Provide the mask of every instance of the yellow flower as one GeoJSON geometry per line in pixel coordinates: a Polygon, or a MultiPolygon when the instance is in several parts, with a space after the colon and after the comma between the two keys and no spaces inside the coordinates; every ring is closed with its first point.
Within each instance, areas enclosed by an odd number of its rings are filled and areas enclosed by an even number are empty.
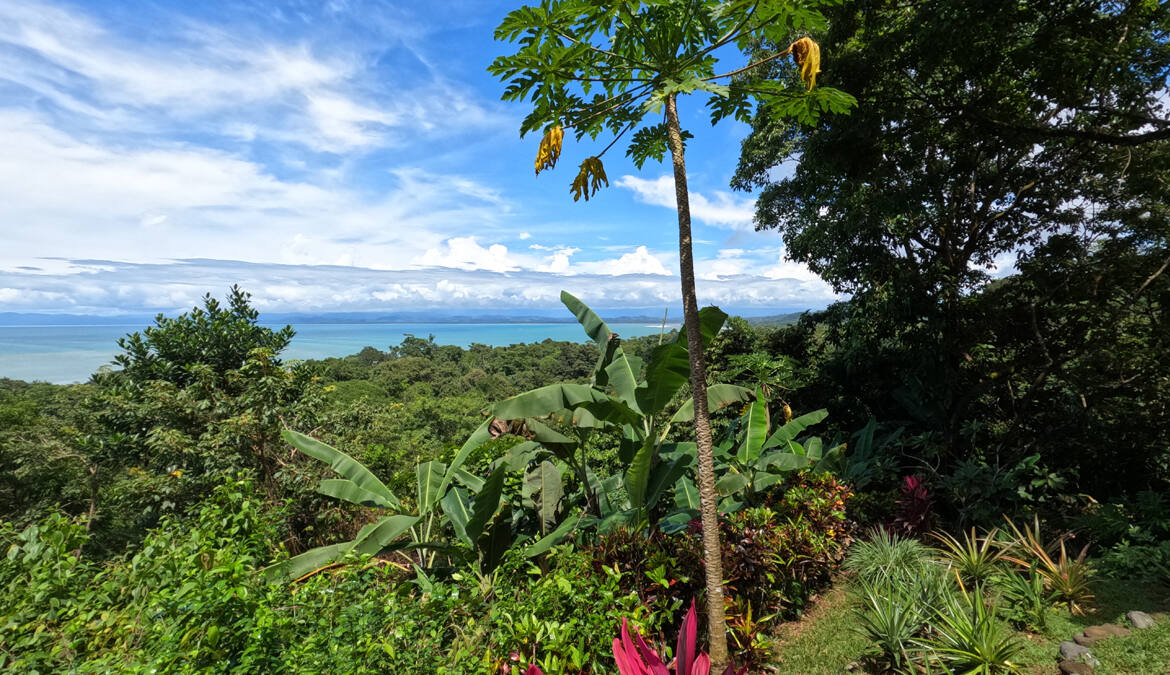
{"type": "Polygon", "coordinates": [[[819,45],[809,38],[805,37],[797,40],[791,44],[788,50],[792,55],[795,63],[800,69],[800,76],[807,86],[809,91],[815,87],[816,75],[821,72],[820,65],[820,52],[819,45]]]}
{"type": "Polygon", "coordinates": [[[545,134],[540,143],[537,156],[535,162],[535,171],[538,176],[541,170],[554,168],[561,152],[563,141],[564,131],[562,127],[557,126],[552,128],[545,134]]]}
{"type": "Polygon", "coordinates": [[[581,163],[579,173],[571,185],[574,201],[578,201],[583,196],[587,202],[593,193],[595,194],[603,181],[607,187],[609,184],[601,160],[597,157],[588,157],[581,163]]]}
{"type": "Polygon", "coordinates": [[[182,470],[177,470],[171,471],[170,476],[178,478],[182,476],[182,470]]]}

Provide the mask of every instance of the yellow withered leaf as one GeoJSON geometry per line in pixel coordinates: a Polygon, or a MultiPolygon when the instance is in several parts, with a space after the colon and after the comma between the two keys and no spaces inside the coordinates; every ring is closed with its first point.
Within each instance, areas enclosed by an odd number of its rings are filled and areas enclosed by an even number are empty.
{"type": "Polygon", "coordinates": [[[795,63],[800,69],[800,76],[810,92],[815,86],[816,75],[821,72],[820,65],[821,60],[819,45],[810,38],[804,37],[792,43],[789,48],[795,63]]]}
{"type": "Polygon", "coordinates": [[[535,171],[537,176],[542,170],[554,168],[557,161],[561,153],[564,133],[563,127],[557,126],[552,128],[545,134],[540,143],[537,156],[535,162],[535,171]]]}
{"type": "Polygon", "coordinates": [[[589,157],[582,162],[577,176],[571,185],[574,201],[578,201],[582,196],[587,200],[600,189],[602,181],[608,187],[608,179],[601,161],[598,157],[589,157]]]}

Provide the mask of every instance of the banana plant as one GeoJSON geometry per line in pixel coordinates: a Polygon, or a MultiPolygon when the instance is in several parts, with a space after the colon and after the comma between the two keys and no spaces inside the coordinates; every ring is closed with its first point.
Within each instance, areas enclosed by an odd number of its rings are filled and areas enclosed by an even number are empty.
{"type": "MultiPolygon", "coordinates": [[[[792,472],[812,467],[815,472],[829,470],[839,465],[845,448],[843,443],[825,451],[823,441],[818,437],[799,438],[807,428],[827,418],[827,410],[818,410],[787,421],[773,430],[764,393],[757,388],[756,396],[715,447],[717,481],[716,490],[721,497],[720,510],[726,512],[758,503],[766,490],[781,481],[792,472]]],[[[676,505],[688,512],[697,508],[697,488],[687,479],[682,479],[675,486],[676,505]]],[[[681,523],[681,516],[674,519],[681,523]]]]}
{"type": "MultiPolygon", "coordinates": [[[[513,524],[512,505],[502,498],[505,474],[516,465],[500,462],[486,480],[461,469],[470,453],[490,438],[490,418],[468,438],[449,465],[435,460],[416,465],[416,492],[413,509],[395,495],[369,469],[345,453],[303,434],[287,430],[281,433],[286,441],[305,454],[327,463],[341,478],[322,479],[318,492],[361,506],[384,509],[390,513],[363,527],[352,541],[316,548],[264,569],[270,579],[295,579],[356,554],[374,554],[407,549],[420,550],[420,563],[432,566],[439,551],[457,558],[471,558],[484,573],[494,570],[509,547],[525,544],[525,556],[532,557],[544,553],[573,529],[574,522],[571,518],[552,528],[560,498],[560,476],[550,476],[555,467],[539,466],[538,484],[526,492],[525,500],[539,506],[537,510],[545,529],[533,543],[513,524]],[[455,543],[440,540],[448,521],[456,534],[455,543]]],[[[537,443],[527,443],[526,448],[535,448],[537,443]]]]}
{"type": "MultiPolygon", "coordinates": [[[[497,403],[491,410],[495,417],[508,420],[523,420],[531,439],[550,451],[570,469],[585,496],[587,508],[606,523],[621,520],[645,525],[655,504],[688,469],[695,453],[677,452],[678,448],[666,442],[672,426],[691,422],[694,417],[693,401],[687,399],[671,412],[670,408],[689,379],[689,357],[684,337],[657,345],[647,363],[623,350],[620,339],[597,314],[573,295],[562,291],[561,299],[599,348],[599,359],[589,384],[562,383],[531,390],[497,403]],[[597,432],[618,433],[620,440],[619,456],[626,468],[622,475],[599,479],[589,467],[586,449],[589,436],[597,432]],[[546,421],[567,430],[572,436],[556,431],[546,421]],[[624,499],[614,499],[614,494],[624,494],[624,499]]],[[[754,394],[747,388],[717,383],[708,388],[708,405],[711,410],[752,400],[754,394]]],[[[709,307],[700,312],[704,346],[710,343],[728,316],[717,308],[709,307]]]]}
{"type": "Polygon", "coordinates": [[[442,497],[441,506],[452,526],[458,542],[475,554],[474,562],[477,572],[482,575],[489,574],[502,562],[504,554],[512,548],[521,547],[523,556],[531,558],[544,553],[574,530],[589,525],[589,520],[582,511],[562,519],[563,501],[563,473],[561,467],[546,459],[529,465],[538,444],[530,442],[520,444],[494,463],[492,472],[475,491],[474,497],[463,487],[455,486],[442,497]],[[523,471],[519,495],[509,495],[506,486],[507,475],[523,471]],[[528,513],[533,514],[534,526],[525,527],[528,513]]]}

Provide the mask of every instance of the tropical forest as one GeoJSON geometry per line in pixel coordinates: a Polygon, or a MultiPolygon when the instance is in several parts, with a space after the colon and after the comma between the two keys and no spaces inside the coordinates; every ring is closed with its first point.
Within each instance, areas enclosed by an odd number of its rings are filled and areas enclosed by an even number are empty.
{"type": "Polygon", "coordinates": [[[514,170],[579,218],[609,192],[615,161],[667,173],[670,237],[678,242],[670,312],[681,319],[640,336],[623,335],[586,276],[562,276],[551,294],[575,339],[459,346],[415,334],[336,358],[289,358],[297,330],[264,322],[261,291],[243,284],[203,288],[199,303],[123,332],[113,361],[76,385],[0,378],[0,671],[16,673],[341,673],[713,675],[748,673],[1170,673],[1170,4],[1153,0],[545,0],[498,15],[488,72],[533,161],[514,170]],[[742,316],[704,298],[692,227],[710,205],[693,195],[687,179],[708,170],[732,176],[728,189],[754,198],[753,225],[830,287],[836,300],[821,308],[773,317],[742,316]],[[730,124],[744,130],[732,163],[714,168],[688,151],[730,124]]]}

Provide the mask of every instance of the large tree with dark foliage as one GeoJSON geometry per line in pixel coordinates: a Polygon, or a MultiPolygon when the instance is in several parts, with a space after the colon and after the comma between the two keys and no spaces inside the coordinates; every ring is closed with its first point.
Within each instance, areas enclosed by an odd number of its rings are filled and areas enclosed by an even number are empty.
{"type": "Polygon", "coordinates": [[[1085,436],[1126,426],[1141,446],[1125,448],[1132,475],[1145,476],[1166,462],[1167,412],[1152,402],[1097,406],[1102,400],[1164,391],[1168,364],[1156,355],[1165,342],[1166,268],[1170,264],[1168,192],[1170,5],[1147,0],[1128,2],[958,0],[914,2],[877,0],[846,3],[831,12],[823,80],[858,96],[858,108],[849,116],[827,117],[813,130],[760,110],[744,148],[735,186],[759,191],[757,226],[781,231],[790,257],[805,263],[853,300],[836,314],[840,333],[829,369],[851,401],[882,417],[914,420],[937,432],[944,452],[954,459],[973,450],[1014,446],[1020,454],[1048,448],[1073,476],[1095,485],[1089,466],[1100,451],[1060,460],[1056,447],[1076,436],[1084,446],[1103,441],[1085,436]],[[1018,257],[1021,274],[984,296],[989,271],[1018,257]],[[976,417],[995,409],[1007,417],[1007,426],[976,417]],[[790,157],[800,160],[787,178],[775,167],[790,157]]]}

